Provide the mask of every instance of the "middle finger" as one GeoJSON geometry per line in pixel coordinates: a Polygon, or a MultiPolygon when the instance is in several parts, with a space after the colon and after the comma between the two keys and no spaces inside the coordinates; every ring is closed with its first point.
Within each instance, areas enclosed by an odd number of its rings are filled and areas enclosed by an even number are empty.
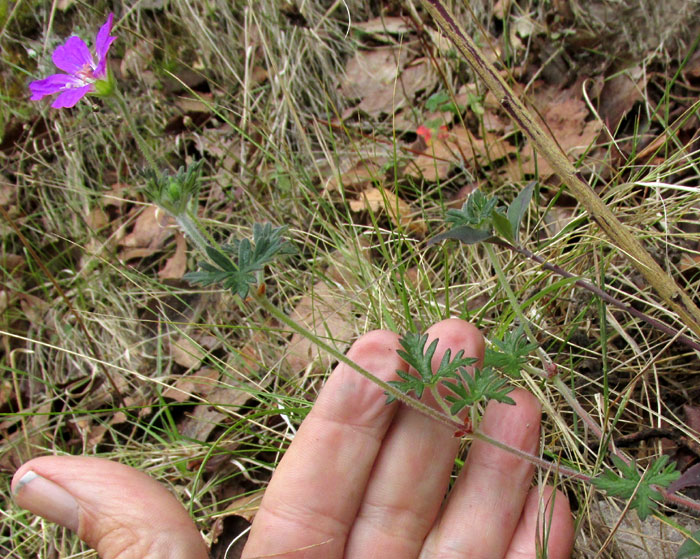
{"type": "MultiPolygon", "coordinates": [[[[438,513],[446,491],[459,444],[451,429],[409,407],[401,406],[383,442],[368,483],[358,515],[351,529],[345,551],[345,559],[357,559],[369,557],[380,557],[384,559],[408,559],[418,556],[424,540],[438,513]]],[[[429,341],[439,337],[439,343],[433,359],[433,370],[437,368],[445,351],[450,348],[454,354],[463,348],[466,355],[482,360],[484,351],[483,337],[475,327],[461,320],[451,319],[441,322],[428,329],[429,341]]]]}

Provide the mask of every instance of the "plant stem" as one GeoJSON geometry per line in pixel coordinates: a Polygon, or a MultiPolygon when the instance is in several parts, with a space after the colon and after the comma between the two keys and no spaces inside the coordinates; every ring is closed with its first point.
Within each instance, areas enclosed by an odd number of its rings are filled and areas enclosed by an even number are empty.
{"type": "Polygon", "coordinates": [[[265,296],[254,295],[255,300],[267,311],[277,319],[296,332],[305,337],[313,343],[330,354],[336,359],[350,367],[381,388],[389,395],[446,426],[454,430],[460,429],[462,425],[422,402],[405,394],[393,386],[382,380],[353,361],[344,354],[335,349],[313,333],[305,329],[270,302],[265,296]]]}
{"type": "MultiPolygon", "coordinates": [[[[267,311],[277,319],[296,332],[305,337],[343,363],[350,367],[397,399],[421,413],[456,431],[463,428],[462,424],[453,420],[448,408],[446,415],[419,401],[403,393],[391,385],[380,379],[325,342],[313,333],[303,328],[274,305],[265,296],[254,295],[254,299],[267,311]]],[[[529,453],[512,447],[485,434],[477,429],[468,437],[481,440],[513,454],[547,471],[555,471],[562,476],[589,482],[591,477],[581,472],[551,462],[529,453]]],[[[441,396],[433,394],[437,401],[441,402],[441,396]]]]}
{"type": "Polygon", "coordinates": [[[555,471],[557,474],[567,478],[576,479],[586,482],[591,482],[591,477],[589,475],[556,463],[546,460],[528,452],[515,448],[487,435],[477,428],[471,435],[474,439],[478,439],[517,456],[533,464],[543,470],[550,471],[555,471]]]}
{"type": "Polygon", "coordinates": [[[189,211],[174,216],[177,224],[185,234],[195,245],[202,255],[206,256],[206,247],[210,245],[210,244],[202,233],[196,219],[189,211]]]}
{"type": "Polygon", "coordinates": [[[448,417],[454,417],[449,407],[442,396],[440,394],[437,386],[434,385],[430,387],[430,391],[433,396],[435,400],[443,411],[448,417]]]}
{"type": "Polygon", "coordinates": [[[530,321],[524,315],[518,300],[512,289],[498,260],[495,252],[490,243],[484,243],[487,254],[493,266],[500,284],[505,291],[512,308],[519,320],[530,342],[536,345],[543,363],[548,363],[549,360],[540,346],[530,326],[530,321]]]}
{"type": "Polygon", "coordinates": [[[152,149],[148,144],[140,133],[125,101],[118,88],[110,99],[114,99],[122,114],[126,121],[130,131],[134,138],[137,144],[139,149],[153,171],[157,173],[158,169],[156,162],[156,157],[152,149]]]}
{"type": "MultiPolygon", "coordinates": [[[[492,262],[498,278],[508,297],[512,307],[521,322],[528,337],[532,343],[537,343],[529,326],[529,321],[524,315],[519,303],[508,282],[503,271],[498,263],[494,249],[489,243],[485,243],[487,253],[492,262]]],[[[554,385],[565,400],[586,424],[601,442],[604,434],[600,428],[578,402],[568,386],[563,382],[559,376],[554,376],[553,381],[554,385]]],[[[681,495],[673,494],[660,487],[656,487],[663,497],[665,501],[674,503],[695,511],[700,511],[700,503],[681,495]]],[[[517,455],[521,452],[488,437],[479,431],[475,431],[473,436],[491,443],[500,448],[507,449],[517,455]]],[[[590,481],[591,477],[585,474],[559,466],[559,472],[566,476],[585,481],[590,481]]],[[[608,449],[629,465],[630,460],[615,450],[611,441],[608,449]]],[[[525,458],[543,468],[552,468],[551,463],[543,459],[541,464],[533,460],[525,458]]],[[[544,362],[548,361],[544,355],[544,362]]],[[[542,460],[537,457],[533,456],[537,460],[542,460]]],[[[541,354],[545,353],[540,349],[541,354]]]]}
{"type": "MultiPolygon", "coordinates": [[[[495,251],[490,243],[485,243],[487,254],[495,270],[500,283],[506,293],[512,308],[519,320],[530,342],[536,345],[541,359],[544,365],[550,363],[549,359],[541,348],[530,327],[530,321],[525,317],[520,304],[511,287],[498,261],[495,251]]],[[[572,409],[576,411],[584,422],[594,433],[599,440],[602,440],[602,430],[578,402],[568,386],[556,375],[553,380],[555,386],[567,402],[572,409]]],[[[625,462],[629,462],[624,456],[620,456],[625,462]]]]}

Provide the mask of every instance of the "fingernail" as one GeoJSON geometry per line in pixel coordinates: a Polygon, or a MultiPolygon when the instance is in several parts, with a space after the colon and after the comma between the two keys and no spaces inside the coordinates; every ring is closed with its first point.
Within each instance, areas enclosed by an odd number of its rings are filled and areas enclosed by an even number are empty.
{"type": "Polygon", "coordinates": [[[77,532],[79,524],[79,508],[75,499],[65,489],[30,470],[22,476],[13,489],[13,496],[16,503],[21,507],[50,521],[77,532]]]}

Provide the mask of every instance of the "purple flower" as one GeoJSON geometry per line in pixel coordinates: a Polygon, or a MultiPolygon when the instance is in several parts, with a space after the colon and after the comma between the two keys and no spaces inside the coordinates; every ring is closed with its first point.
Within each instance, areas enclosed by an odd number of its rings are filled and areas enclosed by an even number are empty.
{"type": "Polygon", "coordinates": [[[51,106],[55,108],[71,108],[86,94],[95,91],[95,81],[108,80],[106,64],[106,55],[112,43],[117,37],[110,36],[114,15],[110,13],[105,23],[98,31],[95,42],[95,49],[97,57],[97,63],[84,41],[79,36],[70,36],[63,45],[56,48],[52,56],[52,60],[57,67],[67,73],[61,73],[53,74],[43,79],[31,82],[29,86],[32,95],[30,100],[39,100],[48,95],[59,93],[51,106]]]}

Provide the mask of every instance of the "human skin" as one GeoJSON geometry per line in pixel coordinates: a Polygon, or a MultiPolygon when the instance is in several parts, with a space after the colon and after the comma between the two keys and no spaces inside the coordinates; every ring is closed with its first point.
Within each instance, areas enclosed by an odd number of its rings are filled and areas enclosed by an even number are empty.
{"type": "MultiPolygon", "coordinates": [[[[273,476],[254,521],[242,559],[269,557],[288,559],[536,559],[538,533],[546,526],[549,559],[569,559],[573,541],[573,524],[566,496],[550,487],[532,487],[533,466],[510,453],[481,441],[473,441],[465,464],[445,499],[459,444],[453,430],[398,402],[388,405],[383,390],[341,362],[329,378],[273,476]]],[[[104,559],[179,558],[206,559],[206,545],[183,507],[164,487],[136,469],[94,457],[40,457],[24,464],[13,477],[12,490],[18,505],[75,531],[104,559]]],[[[517,405],[489,403],[480,428],[490,436],[524,451],[538,451],[541,407],[528,391],[517,389],[510,394],[517,405]]],[[[374,330],[358,339],[347,353],[351,359],[385,381],[397,379],[396,370],[408,367],[397,354],[399,336],[391,332],[374,330]]],[[[429,339],[440,338],[432,366],[437,367],[446,349],[483,359],[484,341],[480,331],[464,321],[449,318],[428,329],[429,339]]]]}

